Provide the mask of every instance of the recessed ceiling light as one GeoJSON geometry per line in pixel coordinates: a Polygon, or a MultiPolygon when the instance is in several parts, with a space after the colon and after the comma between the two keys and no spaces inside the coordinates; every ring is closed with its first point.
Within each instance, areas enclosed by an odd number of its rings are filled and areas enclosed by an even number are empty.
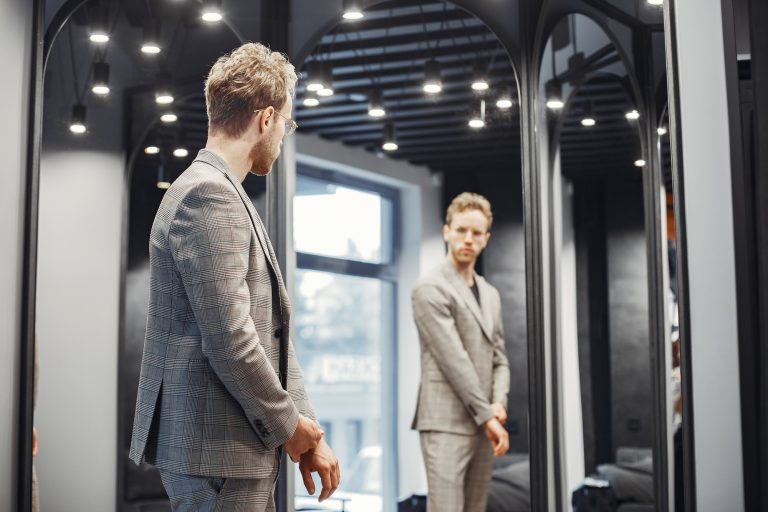
{"type": "Polygon", "coordinates": [[[638,167],[643,167],[646,165],[646,161],[643,159],[637,159],[634,163],[635,166],[638,167]]]}

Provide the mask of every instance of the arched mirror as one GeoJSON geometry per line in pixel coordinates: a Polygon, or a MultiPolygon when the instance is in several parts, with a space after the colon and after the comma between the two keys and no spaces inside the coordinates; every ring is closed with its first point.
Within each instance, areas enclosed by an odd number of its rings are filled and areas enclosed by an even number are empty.
{"type": "MultiPolygon", "coordinates": [[[[39,503],[42,510],[170,510],[157,470],[148,466],[137,467],[128,457],[149,297],[148,238],[154,215],[169,183],[187,167],[206,140],[207,124],[201,83],[213,60],[241,44],[241,37],[232,21],[258,19],[258,6],[248,2],[230,2],[226,7],[227,19],[202,19],[203,10],[212,6],[193,2],[127,2],[90,0],[47,3],[49,53],[45,75],[39,214],[36,323],[39,372],[34,420],[39,441],[34,463],[39,483],[39,503]],[[79,460],[77,471],[72,471],[72,460],[79,460]]],[[[254,178],[244,185],[263,215],[265,182],[254,178]]]]}
{"type": "Polygon", "coordinates": [[[619,48],[600,25],[586,15],[571,14],[558,21],[549,39],[542,58],[537,112],[541,126],[547,128],[541,156],[547,176],[552,247],[554,312],[552,327],[553,357],[559,370],[555,386],[558,471],[562,503],[579,507],[596,500],[655,511],[654,468],[655,424],[649,302],[648,258],[643,174],[649,167],[641,133],[642,111],[631,72],[619,48]]]}
{"type": "MultiPolygon", "coordinates": [[[[307,388],[329,441],[342,461],[342,474],[349,475],[335,495],[337,510],[382,511],[423,503],[428,484],[418,432],[411,430],[421,377],[419,342],[411,314],[411,291],[416,279],[446,261],[441,231],[447,205],[461,192],[475,192],[488,198],[493,211],[492,236],[475,269],[500,292],[506,352],[511,378],[506,406],[510,451],[494,461],[487,494],[489,512],[530,511],[528,456],[528,382],[525,313],[525,271],[518,84],[506,47],[483,21],[450,1],[422,1],[367,2],[359,20],[339,18],[303,56],[302,77],[297,93],[296,179],[293,217],[297,266],[295,284],[297,351],[307,377],[307,388]]],[[[297,508],[313,506],[297,473],[294,500],[297,508]]]]}

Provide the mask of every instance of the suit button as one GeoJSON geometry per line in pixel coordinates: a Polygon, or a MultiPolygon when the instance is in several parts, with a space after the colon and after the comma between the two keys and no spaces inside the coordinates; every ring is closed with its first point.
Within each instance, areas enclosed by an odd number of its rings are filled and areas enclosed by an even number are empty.
{"type": "Polygon", "coordinates": [[[277,338],[281,338],[283,333],[282,328],[279,328],[274,331],[274,337],[277,338]]]}

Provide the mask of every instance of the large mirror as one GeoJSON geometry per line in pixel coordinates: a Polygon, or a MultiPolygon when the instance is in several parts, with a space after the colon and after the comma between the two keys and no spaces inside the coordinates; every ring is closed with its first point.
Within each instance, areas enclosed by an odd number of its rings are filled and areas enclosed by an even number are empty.
{"type": "Polygon", "coordinates": [[[557,23],[547,43],[541,65],[538,113],[548,135],[542,158],[547,162],[553,247],[553,285],[557,299],[553,354],[558,366],[559,456],[562,500],[578,510],[596,501],[639,510],[656,510],[653,455],[655,439],[655,426],[651,337],[649,331],[649,289],[644,177],[650,166],[643,147],[641,109],[630,68],[621,51],[600,25],[586,15],[572,14],[557,23]]]}
{"type": "MultiPolygon", "coordinates": [[[[474,268],[500,295],[498,340],[508,362],[510,381],[504,404],[510,451],[490,462],[483,492],[490,512],[530,511],[528,370],[523,209],[518,78],[506,44],[477,16],[449,1],[368,1],[362,21],[343,20],[341,2],[325,2],[323,16],[333,13],[331,26],[312,19],[317,38],[293,36],[310,49],[291,58],[301,74],[293,111],[299,131],[283,145],[281,186],[249,175],[243,185],[260,215],[283,237],[277,247],[294,306],[294,340],[308,391],[328,442],[342,462],[343,483],[332,500],[319,506],[292,470],[282,472],[285,509],[380,512],[424,504],[428,485],[417,432],[411,429],[420,384],[419,341],[411,310],[411,291],[419,277],[446,261],[442,230],[448,205],[461,191],[485,195],[493,210],[492,237],[474,268]],[[319,69],[327,87],[315,94],[307,89],[319,69]]],[[[41,507],[68,510],[170,511],[158,472],[150,465],[135,466],[128,457],[150,292],[148,240],[153,220],[164,194],[206,143],[207,121],[202,82],[212,62],[247,39],[260,40],[262,7],[258,1],[192,2],[87,0],[80,2],[49,2],[46,7],[53,29],[44,88],[45,102],[41,170],[37,321],[40,380],[35,422],[40,447],[35,458],[41,507]],[[221,16],[200,17],[202,10],[219,7],[221,16]],[[71,471],[71,460],[83,461],[78,471],[71,471]]]]}
{"type": "MultiPolygon", "coordinates": [[[[411,430],[423,370],[410,307],[414,281],[445,262],[445,248],[440,230],[450,200],[464,191],[485,195],[493,208],[492,236],[475,269],[500,292],[505,349],[511,374],[505,427],[509,436],[509,453],[493,461],[486,493],[489,512],[530,511],[527,343],[518,79],[504,44],[478,17],[447,0],[422,2],[369,2],[360,21],[340,20],[311,47],[302,64],[302,77],[297,96],[297,172],[294,203],[294,238],[297,261],[295,289],[298,354],[307,375],[307,387],[330,442],[342,460],[342,473],[350,475],[336,494],[339,509],[378,512],[409,506],[421,506],[429,485],[418,433],[411,430]],[[421,191],[421,207],[404,184],[420,176],[431,184],[421,191]],[[357,210],[353,223],[345,212],[357,210]]],[[[312,504],[297,475],[296,510],[312,504]]],[[[446,479],[453,468],[444,467],[446,479]]]]}

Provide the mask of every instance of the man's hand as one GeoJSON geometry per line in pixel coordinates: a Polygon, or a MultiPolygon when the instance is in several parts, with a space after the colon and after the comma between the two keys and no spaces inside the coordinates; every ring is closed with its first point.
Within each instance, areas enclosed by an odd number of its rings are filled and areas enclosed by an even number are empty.
{"type": "Polygon", "coordinates": [[[340,470],[338,460],[331,449],[324,440],[321,440],[316,449],[306,452],[300,457],[299,468],[307,491],[310,495],[314,495],[315,489],[315,485],[311,475],[312,472],[317,472],[320,477],[322,484],[322,489],[318,500],[322,502],[333,494],[338,487],[340,482],[340,470]]]}
{"type": "Polygon", "coordinates": [[[285,443],[284,448],[286,452],[293,462],[298,462],[301,456],[311,450],[316,449],[323,435],[323,432],[316,423],[307,418],[299,414],[299,420],[295,431],[292,437],[285,443]]]}
{"type": "Polygon", "coordinates": [[[496,418],[492,418],[484,424],[485,435],[491,443],[495,457],[499,457],[507,452],[509,447],[509,442],[508,433],[496,418]]]}
{"type": "Polygon", "coordinates": [[[505,408],[500,402],[496,402],[491,405],[492,412],[495,418],[503,425],[507,422],[507,413],[505,408]]]}

